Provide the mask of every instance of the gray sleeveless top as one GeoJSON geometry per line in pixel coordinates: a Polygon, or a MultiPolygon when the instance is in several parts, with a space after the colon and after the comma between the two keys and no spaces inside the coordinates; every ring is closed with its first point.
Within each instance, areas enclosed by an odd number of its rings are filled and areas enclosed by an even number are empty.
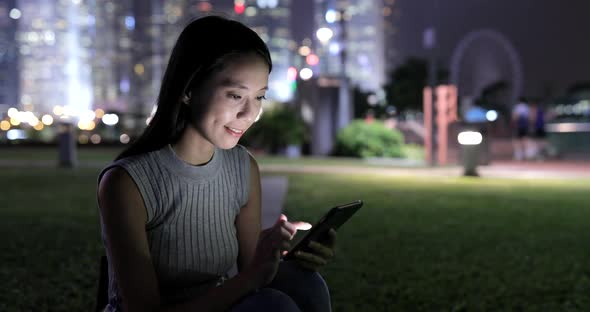
{"type": "MultiPolygon", "coordinates": [[[[144,202],[147,214],[146,232],[151,255],[163,300],[167,302],[178,302],[203,293],[209,288],[219,284],[230,270],[234,270],[238,254],[238,244],[235,222],[241,208],[247,203],[249,190],[249,177],[250,163],[248,151],[240,145],[228,150],[216,149],[212,158],[207,164],[200,166],[193,166],[178,158],[171,146],[169,144],[160,150],[118,160],[104,169],[99,176],[99,182],[105,172],[115,166],[122,167],[131,177],[139,189],[144,202]]],[[[120,311],[121,300],[114,274],[109,263],[109,302],[108,311],[120,311]]],[[[103,231],[103,242],[108,249],[103,231]]]]}

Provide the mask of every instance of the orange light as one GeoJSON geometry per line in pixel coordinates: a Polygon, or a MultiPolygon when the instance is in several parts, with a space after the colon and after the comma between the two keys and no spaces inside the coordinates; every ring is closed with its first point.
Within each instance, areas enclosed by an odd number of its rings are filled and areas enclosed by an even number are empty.
{"type": "Polygon", "coordinates": [[[0,122],[0,129],[4,131],[6,131],[10,129],[11,127],[11,125],[9,121],[4,120],[0,122]]]}

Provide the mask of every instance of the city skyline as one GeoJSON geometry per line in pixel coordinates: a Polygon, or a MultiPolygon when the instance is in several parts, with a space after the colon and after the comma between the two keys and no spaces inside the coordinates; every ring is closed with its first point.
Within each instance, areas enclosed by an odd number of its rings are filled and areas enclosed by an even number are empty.
{"type": "MultiPolygon", "coordinates": [[[[391,36],[379,32],[384,39],[385,61],[376,63],[385,65],[385,78],[393,66],[412,56],[427,58],[429,53],[422,45],[422,31],[435,24],[437,32],[436,57],[440,65],[448,68],[452,54],[458,43],[468,32],[479,29],[493,29],[505,35],[514,46],[522,60],[524,76],[523,94],[534,96],[558,96],[563,94],[566,88],[577,82],[589,81],[590,63],[583,57],[590,54],[590,46],[574,34],[576,29],[581,29],[581,18],[576,18],[584,8],[590,6],[580,1],[573,1],[567,10],[552,10],[558,2],[547,0],[542,2],[545,6],[535,5],[530,1],[523,1],[510,6],[513,10],[505,10],[508,6],[507,1],[481,1],[469,4],[451,1],[442,6],[434,0],[422,0],[417,2],[392,0],[374,3],[395,4],[393,14],[396,20],[391,36]],[[515,17],[522,17],[529,10],[532,16],[526,21],[515,17]],[[511,18],[500,19],[498,13],[505,11],[511,18]]],[[[123,22],[114,20],[107,10],[130,10],[133,1],[105,1],[108,5],[96,7],[96,16],[92,21],[96,32],[100,24],[108,24],[116,33],[102,32],[92,43],[100,53],[88,56],[82,48],[78,60],[65,68],[81,67],[79,79],[88,80],[87,60],[91,59],[92,67],[91,80],[96,82],[91,96],[96,106],[108,107],[113,105],[120,108],[137,102],[125,95],[139,83],[147,86],[141,94],[133,93],[135,97],[155,99],[170,48],[187,19],[208,12],[222,12],[230,17],[241,20],[261,33],[262,38],[269,20],[250,16],[244,12],[236,14],[234,1],[204,1],[168,0],[163,7],[158,1],[151,1],[140,9],[139,14],[160,16],[158,23],[154,19],[136,18],[128,12],[116,13],[124,17],[123,22]],[[137,40],[155,33],[164,38],[161,43],[153,43],[144,51],[150,51],[150,56],[124,48],[130,41],[137,40]],[[125,75],[120,62],[126,58],[135,61],[125,75]],[[134,27],[133,38],[126,38],[125,27],[134,27]],[[156,32],[150,28],[161,22],[156,32]],[[170,19],[171,13],[180,15],[170,19]],[[150,62],[158,65],[150,69],[150,62]],[[124,45],[116,40],[128,41],[124,45]]],[[[296,60],[285,60],[298,54],[294,45],[300,45],[303,39],[312,37],[314,45],[322,49],[314,33],[317,27],[324,25],[320,4],[330,3],[334,7],[343,0],[324,0],[280,1],[270,1],[278,4],[297,17],[291,20],[287,17],[281,27],[284,34],[283,43],[288,53],[271,52],[278,66],[273,75],[285,72],[289,63],[296,64],[296,60]]],[[[10,73],[15,71],[14,64],[4,61],[0,66],[2,86],[0,92],[0,104],[15,102],[15,89],[26,89],[34,79],[21,79],[15,84],[10,73]]],[[[33,28],[32,20],[28,20],[28,26],[21,27],[19,39],[46,43],[73,37],[71,32],[60,32],[50,28],[36,34],[22,35],[41,25],[38,21],[33,28]]],[[[12,19],[2,19],[3,30],[0,35],[1,55],[6,59],[15,53],[14,42],[10,42],[12,19]]],[[[19,65],[25,77],[44,75],[46,80],[56,79],[56,75],[47,75],[60,70],[50,69],[40,73],[30,73],[31,63],[24,59],[19,65]]],[[[30,0],[12,1],[4,0],[0,9],[4,15],[9,15],[11,8],[21,4],[36,3],[30,0]]],[[[41,94],[50,90],[38,90],[41,98],[63,99],[69,96],[65,90],[61,95],[41,94]]],[[[43,57],[54,60],[57,47],[44,49],[43,57]]],[[[323,59],[320,65],[325,66],[339,62],[337,55],[323,59]]],[[[30,104],[30,98],[21,96],[16,102],[24,107],[30,104]]],[[[245,7],[253,7],[266,1],[249,0],[243,3],[245,7]]],[[[82,29],[78,36],[78,46],[88,40],[83,38],[86,30],[82,29]]],[[[31,46],[21,47],[16,52],[30,52],[31,46]]],[[[19,23],[26,21],[32,16],[22,16],[19,23]]],[[[71,2],[84,5],[86,1],[76,0],[71,2]]],[[[338,27],[334,26],[334,36],[338,36],[338,27]]],[[[280,86],[272,90],[286,90],[285,86],[280,86]]],[[[58,1],[61,6],[71,1],[58,1]]],[[[380,57],[370,56],[371,61],[380,57]]],[[[337,70],[325,70],[328,74],[337,70]]],[[[73,88],[80,92],[84,88],[73,88]]],[[[273,49],[272,41],[268,46],[273,49]]],[[[61,23],[57,17],[57,26],[61,23]]],[[[349,61],[355,57],[348,56],[349,61]]],[[[375,79],[383,81],[383,77],[375,79]]],[[[144,108],[140,113],[146,113],[144,108]]]]}

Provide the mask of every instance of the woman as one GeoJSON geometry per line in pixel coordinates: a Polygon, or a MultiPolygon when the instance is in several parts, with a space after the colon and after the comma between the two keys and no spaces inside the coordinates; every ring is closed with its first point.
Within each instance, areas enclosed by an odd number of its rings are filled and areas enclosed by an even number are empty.
{"type": "Polygon", "coordinates": [[[162,82],[156,113],[141,137],[100,174],[98,192],[102,231],[109,264],[109,302],[106,311],[330,311],[330,300],[327,286],[316,271],[332,258],[336,233],[332,229],[330,240],[324,244],[312,243],[313,253],[300,253],[295,261],[280,261],[280,255],[290,246],[289,242],[298,229],[308,229],[310,225],[304,222],[289,222],[283,214],[273,227],[260,232],[260,176],[256,161],[237,141],[259,116],[272,66],[269,50],[257,34],[239,22],[211,16],[193,21],[183,30],[173,50],[162,82]]]}

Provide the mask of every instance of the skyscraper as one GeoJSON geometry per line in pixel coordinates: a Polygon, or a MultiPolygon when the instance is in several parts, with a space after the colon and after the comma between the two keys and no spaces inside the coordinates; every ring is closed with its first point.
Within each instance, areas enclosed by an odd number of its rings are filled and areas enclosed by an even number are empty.
{"type": "Polygon", "coordinates": [[[247,1],[236,0],[234,3],[234,17],[241,21],[258,33],[261,38],[267,45],[270,51],[273,64],[273,69],[269,78],[269,90],[267,94],[267,98],[281,101],[288,101],[292,99],[293,95],[293,91],[289,82],[287,72],[289,67],[292,66],[292,57],[295,44],[292,40],[292,35],[290,29],[291,16],[290,11],[290,0],[245,0],[247,1]]]}
{"type": "Polygon", "coordinates": [[[316,50],[320,59],[319,70],[321,75],[339,75],[342,70],[342,53],[344,49],[346,75],[351,79],[352,83],[366,90],[376,91],[386,83],[386,73],[391,69],[392,59],[396,55],[392,45],[395,29],[392,21],[395,10],[395,2],[391,0],[359,0],[355,1],[345,0],[315,0],[315,15],[316,29],[327,28],[331,30],[332,37],[322,42],[318,38],[314,38],[316,50]]]}
{"type": "Polygon", "coordinates": [[[91,107],[92,100],[90,54],[90,49],[92,42],[89,31],[95,22],[94,16],[89,14],[87,3],[77,0],[51,2],[30,0],[23,0],[18,2],[18,9],[22,12],[22,16],[19,20],[17,34],[17,39],[19,46],[20,96],[20,103],[23,110],[39,113],[51,112],[55,106],[63,106],[67,112],[73,113],[85,111],[91,107]]]}
{"type": "Polygon", "coordinates": [[[18,73],[17,69],[18,55],[18,48],[15,42],[16,36],[17,24],[22,14],[21,11],[15,8],[15,0],[11,0],[0,3],[0,94],[0,116],[7,111],[9,107],[15,107],[18,102],[18,73]]]}

